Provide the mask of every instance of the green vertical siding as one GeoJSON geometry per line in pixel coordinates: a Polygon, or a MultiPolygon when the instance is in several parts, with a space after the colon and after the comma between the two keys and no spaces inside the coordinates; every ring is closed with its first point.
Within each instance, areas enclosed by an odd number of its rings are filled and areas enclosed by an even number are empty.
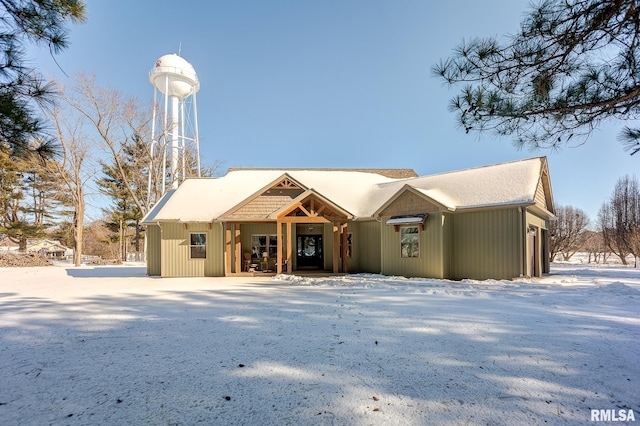
{"type": "Polygon", "coordinates": [[[148,225],[146,232],[146,247],[147,269],[147,274],[150,276],[161,276],[161,251],[160,249],[161,245],[160,241],[161,235],[159,225],[148,225]]]}
{"type": "Polygon", "coordinates": [[[373,220],[368,221],[361,221],[349,223],[347,232],[352,233],[352,256],[349,260],[349,273],[381,273],[381,254],[380,243],[381,239],[380,230],[380,222],[373,220]]]}
{"type": "Polygon", "coordinates": [[[204,270],[205,276],[217,277],[225,275],[224,266],[224,254],[225,250],[224,227],[222,223],[212,223],[211,228],[208,232],[208,256],[204,270]]]}
{"type": "Polygon", "coordinates": [[[442,233],[442,278],[451,278],[452,274],[451,270],[452,268],[452,225],[453,221],[451,215],[447,213],[441,213],[442,233]]]}
{"type": "Polygon", "coordinates": [[[509,279],[520,276],[522,272],[522,247],[517,243],[521,241],[522,225],[522,219],[518,208],[511,208],[454,214],[450,215],[452,221],[451,236],[451,276],[455,279],[509,279]]]}
{"type": "Polygon", "coordinates": [[[161,276],[166,277],[218,276],[224,275],[224,246],[222,229],[220,224],[212,224],[210,230],[208,224],[190,223],[185,230],[183,224],[175,223],[163,223],[161,227],[161,247],[162,259],[161,276]],[[202,232],[207,234],[207,259],[189,259],[189,234],[193,232],[202,232]]]}
{"type": "Polygon", "coordinates": [[[400,231],[396,232],[393,226],[385,224],[389,217],[383,217],[381,225],[381,272],[386,275],[399,275],[413,277],[445,278],[445,260],[443,227],[445,222],[441,213],[430,213],[426,221],[424,231],[419,232],[419,257],[413,258],[402,258],[400,251],[400,231]]]}

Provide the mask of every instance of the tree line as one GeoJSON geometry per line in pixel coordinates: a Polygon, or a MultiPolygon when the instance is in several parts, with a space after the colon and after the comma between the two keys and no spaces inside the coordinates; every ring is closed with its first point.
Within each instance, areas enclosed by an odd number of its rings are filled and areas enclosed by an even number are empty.
{"type": "Polygon", "coordinates": [[[623,265],[627,265],[629,256],[633,256],[635,264],[640,256],[640,185],[636,177],[625,175],[618,180],[610,197],[602,204],[593,227],[588,215],[582,210],[573,206],[556,205],[556,219],[550,223],[550,260],[569,260],[578,252],[588,253],[588,262],[605,263],[611,255],[617,256],[623,265]]]}
{"type": "MultiPolygon", "coordinates": [[[[86,20],[84,0],[0,0],[0,210],[0,232],[24,246],[28,237],[55,231],[63,241],[72,241],[78,264],[85,240],[85,199],[93,181],[111,200],[111,206],[105,210],[105,227],[95,229],[100,241],[117,241],[119,257],[127,250],[128,228],[135,228],[136,248],[144,234],[137,221],[160,195],[145,191],[145,181],[160,182],[164,177],[148,166],[152,155],[147,146],[148,109],[115,91],[96,86],[94,77],[79,77],[69,89],[45,81],[37,71],[25,66],[24,46],[30,43],[48,47],[53,55],[68,47],[66,23],[86,20]],[[54,123],[54,131],[49,133],[47,119],[54,123]]],[[[447,85],[463,85],[449,106],[464,132],[488,132],[501,136],[512,136],[515,146],[538,149],[581,145],[603,122],[616,121],[625,124],[619,138],[632,156],[640,151],[640,129],[634,126],[640,116],[640,10],[637,0],[547,0],[531,4],[516,34],[504,37],[474,38],[459,45],[450,57],[432,67],[433,74],[447,85]]],[[[624,177],[618,183],[611,198],[604,203],[597,217],[596,231],[587,231],[588,218],[580,209],[560,205],[551,232],[551,256],[569,259],[578,249],[586,249],[596,262],[614,253],[625,263],[628,255],[640,256],[638,229],[638,185],[635,177],[624,177]]],[[[160,185],[151,186],[156,192],[160,185]]]]}
{"type": "MultiPolygon", "coordinates": [[[[162,162],[166,161],[162,144],[167,135],[159,135],[157,150],[150,151],[151,106],[116,90],[98,85],[94,75],[77,75],[66,85],[58,81],[46,81],[38,70],[28,66],[24,55],[29,45],[48,48],[52,56],[69,47],[67,23],[83,23],[87,17],[84,0],[0,0],[0,240],[10,240],[24,251],[30,238],[53,238],[74,249],[74,264],[80,265],[84,252],[106,258],[127,259],[127,253],[133,252],[139,260],[144,249],[144,229],[140,225],[141,218],[161,196],[164,181],[162,162]],[[106,196],[108,203],[101,205],[101,217],[86,225],[85,218],[96,195],[106,196]]],[[[185,176],[194,176],[197,159],[195,153],[187,151],[185,155],[185,176]]],[[[201,176],[213,176],[219,164],[203,166],[201,176]]]]}
{"type": "MultiPolygon", "coordinates": [[[[74,249],[74,264],[79,265],[84,254],[105,258],[126,260],[132,253],[136,259],[143,260],[144,244],[144,228],[139,224],[142,217],[160,197],[162,175],[163,147],[155,152],[150,151],[151,106],[115,90],[98,85],[93,75],[77,75],[68,87],[53,81],[60,100],[44,111],[53,129],[58,142],[56,155],[45,156],[39,155],[39,144],[46,143],[38,138],[32,138],[26,150],[18,156],[0,149],[0,234],[18,244],[20,250],[25,250],[29,238],[51,237],[74,249]],[[86,225],[87,200],[95,199],[98,194],[109,203],[100,207],[101,217],[86,225]]],[[[196,155],[192,153],[187,158],[187,175],[196,175],[196,155]]],[[[212,176],[218,167],[214,164],[203,168],[203,176],[212,176]]]]}

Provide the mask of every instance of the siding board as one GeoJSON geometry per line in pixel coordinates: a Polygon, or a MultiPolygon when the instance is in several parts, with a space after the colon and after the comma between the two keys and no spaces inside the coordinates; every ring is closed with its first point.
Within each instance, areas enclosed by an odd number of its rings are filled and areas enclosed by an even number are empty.
{"type": "Polygon", "coordinates": [[[160,245],[161,233],[159,225],[147,225],[146,238],[147,251],[146,255],[147,261],[147,274],[150,276],[161,276],[161,243],[160,245]]]}
{"type": "Polygon", "coordinates": [[[222,276],[223,267],[220,263],[224,256],[219,250],[220,242],[223,234],[218,224],[214,224],[210,230],[206,223],[187,224],[187,230],[182,223],[165,223],[161,225],[162,229],[161,258],[162,258],[161,277],[181,277],[222,276]],[[193,232],[207,233],[207,259],[190,259],[189,234],[193,232]]]}
{"type": "Polygon", "coordinates": [[[382,273],[386,275],[401,275],[411,277],[445,278],[444,273],[444,252],[443,229],[442,213],[431,213],[426,221],[424,231],[419,232],[419,258],[402,258],[400,251],[400,232],[395,232],[394,227],[384,224],[390,217],[383,217],[381,225],[381,242],[382,250],[381,259],[382,273]]]}
{"type": "Polygon", "coordinates": [[[520,251],[518,244],[520,229],[519,213],[517,208],[507,209],[461,213],[451,215],[452,222],[451,235],[451,276],[455,279],[471,278],[476,279],[511,279],[521,274],[520,251]]]}
{"type": "Polygon", "coordinates": [[[381,254],[380,245],[380,222],[373,220],[361,221],[349,223],[348,228],[348,232],[352,233],[352,256],[349,260],[349,272],[356,273],[374,273],[379,274],[381,271],[381,263],[380,258],[381,254]]]}

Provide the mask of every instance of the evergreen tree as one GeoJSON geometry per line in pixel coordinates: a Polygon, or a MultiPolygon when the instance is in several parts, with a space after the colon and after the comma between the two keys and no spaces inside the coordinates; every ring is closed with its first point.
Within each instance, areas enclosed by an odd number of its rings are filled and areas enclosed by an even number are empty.
{"type": "Polygon", "coordinates": [[[119,249],[119,256],[123,261],[127,261],[127,243],[129,236],[128,229],[135,228],[134,241],[136,256],[139,261],[141,254],[141,247],[140,243],[142,236],[139,222],[143,215],[131,193],[132,189],[143,200],[145,196],[147,176],[144,168],[141,168],[139,150],[146,149],[140,139],[135,137],[124,146],[119,161],[120,166],[107,164],[101,161],[103,177],[96,182],[102,192],[111,198],[111,209],[107,211],[108,217],[105,224],[110,231],[117,233],[120,244],[119,249]]]}
{"type": "Polygon", "coordinates": [[[47,176],[42,165],[37,157],[32,155],[22,159],[11,158],[8,153],[0,150],[0,234],[5,234],[14,242],[19,244],[20,251],[26,251],[28,238],[44,237],[46,225],[45,219],[50,217],[46,212],[53,201],[53,196],[51,182],[46,180],[47,176]]]}
{"type": "Polygon", "coordinates": [[[47,135],[42,120],[35,107],[45,105],[53,101],[54,89],[47,84],[36,70],[25,66],[24,51],[27,42],[48,46],[52,54],[58,53],[68,46],[64,24],[67,19],[76,22],[84,20],[85,7],[82,0],[0,0],[0,149],[8,151],[17,156],[24,156],[30,147],[30,141],[35,137],[43,141],[36,149],[42,154],[50,154],[53,150],[53,140],[47,135]]]}
{"type": "MultiPolygon", "coordinates": [[[[513,135],[517,146],[556,148],[568,143],[583,143],[594,129],[604,121],[612,119],[624,122],[640,118],[640,8],[637,0],[543,0],[527,14],[518,33],[500,43],[496,38],[474,39],[459,46],[452,57],[433,67],[433,72],[450,85],[461,83],[465,84],[459,95],[452,99],[450,109],[457,113],[459,125],[467,131],[491,131],[499,135],[513,135]]],[[[640,130],[626,127],[620,136],[632,155],[640,150],[640,130]]]]}

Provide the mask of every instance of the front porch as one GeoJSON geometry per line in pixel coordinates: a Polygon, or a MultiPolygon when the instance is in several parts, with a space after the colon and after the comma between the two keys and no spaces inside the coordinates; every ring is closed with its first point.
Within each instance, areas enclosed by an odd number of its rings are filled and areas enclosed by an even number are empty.
{"type": "MultiPolygon", "coordinates": [[[[301,270],[296,272],[289,275],[293,275],[303,277],[319,277],[338,277],[348,275],[348,273],[338,272],[340,273],[334,273],[330,271],[321,270],[313,271],[309,271],[301,270]]],[[[274,277],[278,275],[275,271],[258,271],[254,272],[247,272],[231,273],[224,276],[230,277],[274,277]]]]}
{"type": "Polygon", "coordinates": [[[224,223],[225,235],[225,276],[264,276],[268,274],[348,274],[348,220],[352,219],[352,215],[310,190],[306,191],[290,203],[272,214],[272,220],[248,221],[229,221],[224,223]]]}

